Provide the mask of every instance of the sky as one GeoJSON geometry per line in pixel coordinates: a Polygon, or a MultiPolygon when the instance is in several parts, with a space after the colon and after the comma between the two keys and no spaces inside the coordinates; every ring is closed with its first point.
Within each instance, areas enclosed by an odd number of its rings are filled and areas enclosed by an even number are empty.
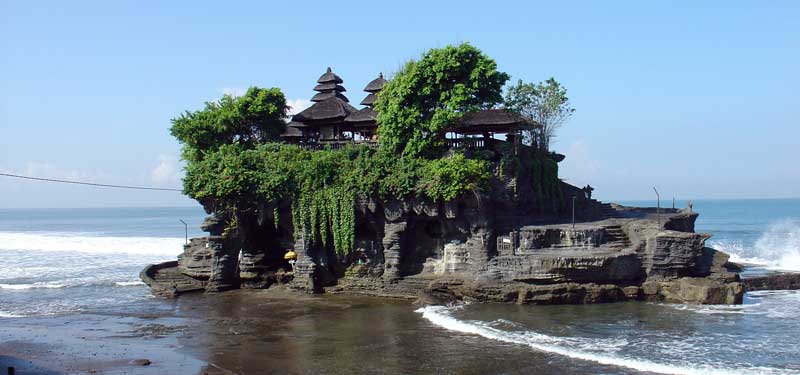
{"type": "MultiPolygon", "coordinates": [[[[553,77],[565,86],[576,112],[559,133],[554,148],[566,156],[559,169],[562,178],[576,186],[593,185],[595,198],[610,201],[654,198],[654,185],[664,198],[693,199],[800,197],[800,1],[543,2],[383,1],[224,2],[188,1],[0,1],[0,172],[105,183],[180,188],[182,172],[178,143],[169,135],[170,119],[229,93],[240,93],[250,86],[279,87],[296,108],[306,106],[316,80],[329,66],[344,79],[348,97],[357,104],[366,94],[360,90],[381,71],[390,76],[403,63],[430,48],[468,41],[496,60],[499,68],[518,80],[538,82],[553,77]]],[[[0,178],[0,208],[55,207],[188,206],[197,203],[179,193],[103,189],[0,178]]]]}

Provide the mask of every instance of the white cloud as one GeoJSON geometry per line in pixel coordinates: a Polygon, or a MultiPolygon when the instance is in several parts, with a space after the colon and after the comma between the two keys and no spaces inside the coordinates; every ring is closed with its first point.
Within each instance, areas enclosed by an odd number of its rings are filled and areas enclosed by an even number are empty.
{"type": "Polygon", "coordinates": [[[568,146],[565,159],[562,165],[564,172],[562,176],[567,178],[572,183],[576,183],[580,184],[590,181],[602,174],[603,169],[603,165],[590,155],[589,147],[584,139],[577,139],[568,146]]]}
{"type": "Polygon", "coordinates": [[[287,104],[290,108],[289,115],[294,115],[309,107],[313,103],[309,100],[305,99],[296,99],[292,100],[287,100],[287,104]]]}
{"type": "Polygon", "coordinates": [[[159,186],[167,186],[171,187],[180,186],[183,175],[183,171],[181,163],[177,156],[160,154],[158,158],[160,163],[151,171],[150,176],[151,182],[159,186]]]}
{"type": "Polygon", "coordinates": [[[223,88],[221,92],[225,95],[229,95],[233,97],[239,97],[245,94],[247,90],[246,88],[232,87],[233,88],[228,87],[230,88],[223,88]]]}

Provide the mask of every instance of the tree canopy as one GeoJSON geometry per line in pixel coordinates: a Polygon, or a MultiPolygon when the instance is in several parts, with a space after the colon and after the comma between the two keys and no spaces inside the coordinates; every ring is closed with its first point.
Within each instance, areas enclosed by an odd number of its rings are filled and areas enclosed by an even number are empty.
{"type": "Polygon", "coordinates": [[[528,129],[526,136],[529,140],[534,141],[539,145],[541,149],[547,151],[557,131],[571,116],[574,111],[566,94],[566,89],[557,82],[553,77],[543,82],[535,83],[524,83],[521,79],[507,90],[505,100],[506,107],[519,113],[540,126],[540,129],[528,129]]]}
{"type": "Polygon", "coordinates": [[[190,162],[203,159],[205,153],[216,150],[222,145],[235,143],[245,148],[252,148],[261,143],[278,140],[279,135],[285,130],[285,121],[287,110],[286,99],[280,89],[276,88],[265,89],[251,86],[244,95],[237,97],[225,94],[219,101],[206,102],[204,109],[192,112],[188,111],[173,119],[170,131],[183,145],[183,158],[190,162]]]}
{"type": "Polygon", "coordinates": [[[492,107],[502,102],[502,87],[510,77],[506,73],[497,71],[496,62],[485,55],[478,49],[467,43],[458,45],[432,49],[423,54],[419,61],[409,61],[384,86],[375,105],[382,147],[386,147],[391,152],[412,156],[433,156],[440,145],[444,130],[464,113],[492,107]]]}

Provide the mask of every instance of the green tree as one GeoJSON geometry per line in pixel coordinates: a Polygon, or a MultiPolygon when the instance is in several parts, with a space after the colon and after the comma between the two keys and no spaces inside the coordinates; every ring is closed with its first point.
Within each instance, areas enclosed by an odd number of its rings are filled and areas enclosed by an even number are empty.
{"type": "Polygon", "coordinates": [[[530,128],[525,131],[527,140],[536,142],[542,150],[548,151],[552,141],[555,137],[557,130],[567,122],[575,110],[571,105],[565,88],[558,83],[553,77],[543,82],[535,83],[524,83],[520,80],[514,85],[508,88],[505,97],[505,106],[519,113],[539,126],[539,128],[530,128]]]}
{"type": "Polygon", "coordinates": [[[244,95],[237,97],[225,94],[220,100],[206,103],[204,109],[192,112],[188,111],[173,119],[170,131],[183,145],[183,158],[189,161],[200,161],[206,152],[218,150],[221,145],[235,143],[245,148],[252,148],[261,143],[277,140],[279,135],[285,130],[285,120],[287,112],[286,100],[279,88],[265,89],[251,86],[244,95]]]}
{"type": "Polygon", "coordinates": [[[392,152],[410,156],[433,156],[441,145],[444,130],[464,113],[492,107],[502,102],[502,87],[509,78],[508,74],[497,71],[496,62],[485,55],[478,49],[467,43],[430,50],[423,54],[419,61],[409,61],[401,69],[383,88],[378,97],[375,107],[378,114],[379,132],[382,145],[392,152]]]}

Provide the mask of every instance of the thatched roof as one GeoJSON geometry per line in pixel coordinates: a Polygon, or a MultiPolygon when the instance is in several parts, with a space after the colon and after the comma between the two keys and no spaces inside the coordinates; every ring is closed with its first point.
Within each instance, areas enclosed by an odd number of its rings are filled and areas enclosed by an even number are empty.
{"type": "Polygon", "coordinates": [[[349,102],[349,99],[343,95],[337,92],[331,91],[327,92],[323,92],[315,94],[311,99],[312,102],[319,102],[336,97],[337,98],[345,102],[349,102]]]}
{"type": "Polygon", "coordinates": [[[334,83],[325,83],[323,84],[319,84],[315,86],[313,90],[315,91],[322,92],[332,91],[343,92],[347,90],[342,86],[338,84],[334,83]]]}
{"type": "Polygon", "coordinates": [[[287,125],[287,127],[302,128],[306,128],[309,126],[300,122],[294,121],[290,121],[287,125]]]}
{"type": "Polygon", "coordinates": [[[488,109],[464,114],[458,122],[450,130],[465,134],[478,134],[486,132],[508,132],[514,130],[528,122],[525,118],[516,113],[506,109],[488,109]]]}
{"type": "Polygon", "coordinates": [[[362,105],[368,106],[372,106],[375,102],[377,100],[377,96],[375,94],[371,93],[365,97],[360,103],[362,105]]]}
{"type": "Polygon", "coordinates": [[[317,102],[308,108],[293,116],[292,120],[301,122],[307,125],[313,125],[314,122],[342,120],[352,113],[359,111],[345,101],[340,99],[337,95],[336,96],[317,102]]]}
{"type": "Polygon", "coordinates": [[[287,126],[286,130],[279,136],[282,138],[300,138],[303,136],[303,132],[301,130],[294,126],[287,126]]]}
{"type": "Polygon", "coordinates": [[[330,67],[328,67],[326,73],[325,73],[316,81],[319,83],[343,83],[343,80],[337,75],[333,73],[330,67]]]}
{"type": "Polygon", "coordinates": [[[344,121],[352,124],[357,127],[368,126],[376,126],[376,119],[377,113],[372,109],[367,107],[350,114],[344,121]]]}
{"type": "Polygon", "coordinates": [[[386,81],[384,78],[382,73],[380,73],[378,78],[375,79],[368,83],[366,87],[365,86],[364,91],[368,92],[373,93],[377,92],[381,90],[386,81]]]}

